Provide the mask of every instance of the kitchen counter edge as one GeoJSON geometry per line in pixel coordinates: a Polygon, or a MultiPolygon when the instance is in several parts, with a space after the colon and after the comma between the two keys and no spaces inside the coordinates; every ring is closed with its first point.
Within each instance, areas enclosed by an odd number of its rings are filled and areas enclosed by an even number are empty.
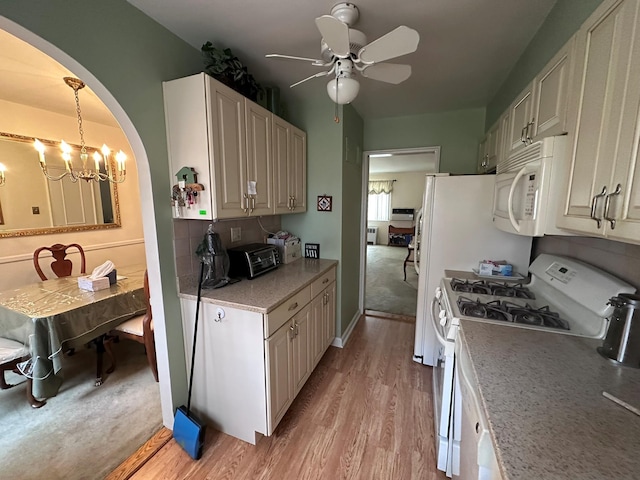
{"type": "MultiPolygon", "coordinates": [[[[236,283],[217,289],[202,289],[202,301],[218,305],[266,314],[272,311],[293,295],[308,286],[338,264],[338,260],[324,259],[310,259],[302,258],[291,263],[281,265],[274,271],[268,272],[251,280],[243,279],[236,283]]],[[[179,279],[179,298],[197,300],[197,282],[193,276],[188,276],[179,279]]]]}

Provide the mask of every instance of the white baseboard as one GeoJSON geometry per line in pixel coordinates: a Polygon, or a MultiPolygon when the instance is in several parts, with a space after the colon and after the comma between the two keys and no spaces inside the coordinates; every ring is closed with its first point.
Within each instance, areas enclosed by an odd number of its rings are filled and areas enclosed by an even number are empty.
{"type": "Polygon", "coordinates": [[[359,320],[362,315],[361,312],[357,311],[351,321],[347,328],[341,337],[335,337],[331,345],[336,347],[343,348],[346,344],[353,330],[357,324],[359,320]]]}

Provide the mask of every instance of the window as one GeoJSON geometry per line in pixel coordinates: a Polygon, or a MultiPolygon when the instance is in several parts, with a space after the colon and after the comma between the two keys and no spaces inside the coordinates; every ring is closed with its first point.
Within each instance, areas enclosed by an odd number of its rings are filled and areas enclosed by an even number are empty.
{"type": "Polygon", "coordinates": [[[380,193],[378,194],[369,194],[368,199],[368,213],[367,220],[374,221],[389,221],[390,217],[389,213],[390,211],[390,203],[391,193],[380,193]]]}

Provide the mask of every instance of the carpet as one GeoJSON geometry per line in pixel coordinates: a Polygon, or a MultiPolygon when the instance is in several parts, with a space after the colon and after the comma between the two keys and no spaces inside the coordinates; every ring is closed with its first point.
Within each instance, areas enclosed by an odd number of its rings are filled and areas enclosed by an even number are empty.
{"type": "Polygon", "coordinates": [[[367,245],[367,263],[365,293],[365,309],[401,315],[416,316],[417,300],[418,276],[412,263],[408,263],[406,268],[407,280],[403,281],[403,263],[407,253],[407,248],[378,245],[367,245]]]}
{"type": "MultiPolygon", "coordinates": [[[[117,368],[100,387],[95,387],[95,349],[81,348],[73,355],[64,357],[63,369],[65,380],[57,396],[47,400],[47,404],[39,409],[32,409],[26,400],[25,385],[19,385],[7,390],[0,391],[0,423],[3,433],[0,437],[0,478],[28,480],[43,479],[102,479],[131,455],[162,426],[159,389],[149,368],[143,346],[133,341],[122,340],[114,345],[117,362],[117,368]]],[[[24,378],[7,372],[8,383],[23,382],[24,378]]]]}

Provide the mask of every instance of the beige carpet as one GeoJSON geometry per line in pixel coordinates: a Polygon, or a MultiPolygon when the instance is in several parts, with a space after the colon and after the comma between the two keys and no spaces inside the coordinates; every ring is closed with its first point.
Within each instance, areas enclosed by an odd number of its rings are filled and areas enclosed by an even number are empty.
{"type": "Polygon", "coordinates": [[[416,316],[418,276],[412,263],[408,263],[406,268],[407,280],[403,281],[403,263],[407,253],[407,247],[394,247],[379,245],[367,245],[367,267],[365,291],[365,309],[401,315],[416,316]]]}
{"type": "MultiPolygon", "coordinates": [[[[3,432],[0,436],[0,478],[26,480],[53,479],[102,479],[132,454],[162,426],[159,389],[148,366],[143,346],[133,341],[122,340],[114,346],[118,362],[116,371],[107,377],[102,386],[95,388],[95,349],[80,349],[72,356],[64,358],[65,381],[57,396],[48,400],[46,405],[40,409],[32,409],[26,401],[24,384],[6,390],[0,390],[0,423],[3,432]]],[[[22,377],[10,373],[6,375],[8,382],[24,381],[22,377]]]]}

